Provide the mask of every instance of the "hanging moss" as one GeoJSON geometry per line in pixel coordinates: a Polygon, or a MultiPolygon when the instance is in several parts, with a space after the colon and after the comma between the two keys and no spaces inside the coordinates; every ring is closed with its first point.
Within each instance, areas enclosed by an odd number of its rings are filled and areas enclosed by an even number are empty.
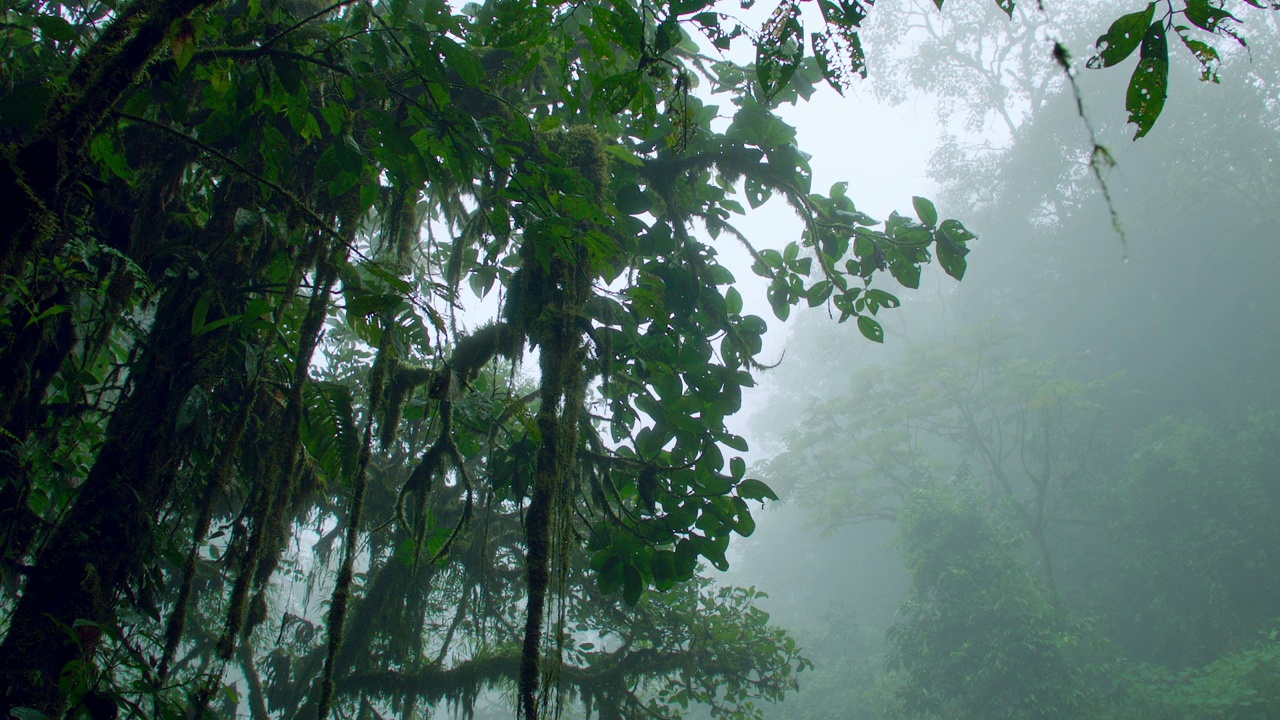
{"type": "Polygon", "coordinates": [[[579,264],[557,261],[551,265],[557,280],[551,292],[555,302],[544,310],[536,331],[540,353],[540,406],[536,420],[541,435],[530,504],[526,516],[526,529],[528,594],[519,686],[521,716],[529,720],[537,720],[539,708],[538,690],[541,647],[553,558],[563,555],[563,549],[553,548],[552,530],[556,520],[567,509],[572,497],[566,482],[569,470],[575,465],[578,427],[585,391],[581,377],[586,353],[577,319],[589,292],[585,264],[585,252],[579,250],[579,264]]]}
{"type": "Polygon", "coordinates": [[[599,201],[604,200],[609,184],[609,155],[605,150],[598,131],[592,126],[580,125],[552,132],[539,133],[538,137],[546,146],[549,151],[557,156],[568,166],[579,172],[595,191],[595,199],[599,201]]]}

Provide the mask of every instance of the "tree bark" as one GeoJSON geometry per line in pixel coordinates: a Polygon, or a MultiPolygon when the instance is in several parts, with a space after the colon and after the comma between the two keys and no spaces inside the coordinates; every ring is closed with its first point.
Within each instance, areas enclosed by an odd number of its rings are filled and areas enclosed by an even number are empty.
{"type": "Polygon", "coordinates": [[[116,621],[116,599],[154,555],[153,535],[158,517],[169,497],[185,443],[176,430],[178,413],[192,388],[220,369],[222,354],[234,344],[227,343],[224,330],[193,337],[191,316],[204,290],[215,292],[208,320],[238,312],[247,278],[262,264],[235,241],[234,218],[248,187],[231,182],[219,189],[219,210],[194,243],[211,249],[196,286],[170,289],[161,302],[141,360],[132,371],[131,390],[112,413],[101,450],[70,508],[41,551],[12,616],[0,653],[0,717],[8,717],[13,707],[30,707],[57,718],[65,701],[59,689],[59,678],[67,662],[77,659],[91,660],[102,636],[101,626],[110,626],[116,621]]]}

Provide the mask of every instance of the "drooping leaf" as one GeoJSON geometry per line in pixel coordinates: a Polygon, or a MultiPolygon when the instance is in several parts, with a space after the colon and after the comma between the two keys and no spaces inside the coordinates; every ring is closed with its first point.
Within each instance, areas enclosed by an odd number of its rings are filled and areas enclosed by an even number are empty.
{"type": "Polygon", "coordinates": [[[960,221],[953,219],[949,219],[942,222],[937,233],[952,243],[963,244],[977,237],[965,227],[960,221]]]}
{"type": "Polygon", "coordinates": [[[633,606],[637,604],[640,600],[645,588],[645,582],[639,570],[630,562],[625,562],[622,566],[623,594],[624,601],[629,605],[633,606]]]}
{"type": "Polygon", "coordinates": [[[1158,21],[1151,24],[1143,38],[1139,63],[1131,78],[1126,97],[1126,108],[1130,113],[1128,121],[1138,126],[1135,139],[1145,136],[1153,126],[1162,111],[1167,95],[1169,63],[1168,57],[1166,31],[1162,22],[1158,21]]]}
{"type": "Polygon", "coordinates": [[[1152,2],[1144,10],[1122,16],[1114,21],[1107,32],[1095,41],[1099,52],[1086,63],[1089,68],[1110,67],[1126,59],[1141,43],[1145,32],[1151,23],[1156,4],[1152,2]]]}
{"type": "Polygon", "coordinates": [[[767,499],[776,501],[780,499],[776,494],[767,484],[760,480],[752,478],[748,478],[740,482],[737,486],[737,493],[738,497],[748,500],[758,500],[762,501],[767,499]]]}
{"type": "Polygon", "coordinates": [[[1216,49],[1205,42],[1188,37],[1184,32],[1185,28],[1179,27],[1178,32],[1179,37],[1187,48],[1192,52],[1201,66],[1201,80],[1216,83],[1220,81],[1218,69],[1221,63],[1221,59],[1216,49]]]}
{"type": "Polygon", "coordinates": [[[884,330],[880,323],[870,316],[860,314],[857,318],[857,325],[859,330],[865,338],[877,343],[883,343],[884,339],[884,330]]]}
{"type": "Polygon", "coordinates": [[[941,236],[936,245],[936,252],[937,258],[947,274],[957,280],[962,280],[967,268],[967,261],[965,257],[969,252],[968,248],[941,236]]]}
{"type": "Polygon", "coordinates": [[[1230,27],[1229,22],[1240,22],[1235,16],[1210,0],[1187,0],[1184,13],[1188,20],[1197,27],[1214,34],[1227,35],[1240,39],[1230,27]]]}
{"type": "Polygon", "coordinates": [[[767,103],[784,88],[796,71],[804,55],[804,41],[803,28],[800,22],[800,8],[797,0],[784,0],[778,7],[762,29],[756,50],[756,73],[762,100],[767,103]]]}

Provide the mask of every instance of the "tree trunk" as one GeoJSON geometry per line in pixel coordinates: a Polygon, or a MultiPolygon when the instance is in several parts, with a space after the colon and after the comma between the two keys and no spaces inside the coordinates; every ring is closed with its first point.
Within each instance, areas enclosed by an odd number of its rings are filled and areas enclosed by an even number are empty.
{"type": "MultiPolygon", "coordinates": [[[[194,244],[209,249],[209,258],[200,269],[199,285],[170,289],[161,302],[141,360],[132,371],[131,390],[112,414],[102,448],[78,495],[38,556],[0,648],[0,717],[8,717],[12,707],[31,707],[57,718],[65,701],[59,689],[59,676],[67,663],[77,658],[89,661],[97,648],[102,631],[78,620],[111,627],[116,620],[116,598],[134,579],[146,560],[154,557],[154,528],[169,497],[186,442],[177,433],[177,416],[193,387],[217,373],[225,373],[222,355],[237,344],[226,341],[229,328],[193,337],[192,320],[196,304],[207,289],[214,294],[207,321],[239,312],[244,300],[243,288],[250,275],[266,263],[243,245],[234,230],[235,212],[248,197],[245,186],[229,182],[219,189],[218,210],[194,244]]],[[[268,257],[273,247],[257,248],[268,257]]]]}
{"type": "Polygon", "coordinates": [[[175,428],[178,411],[211,354],[210,341],[190,338],[190,318],[195,298],[183,295],[167,298],[152,336],[145,367],[133,378],[134,389],[111,417],[103,447],[78,496],[41,553],[10,621],[10,629],[0,649],[0,686],[8,689],[0,702],[0,717],[7,717],[12,707],[31,707],[57,718],[64,702],[57,683],[62,670],[73,658],[91,659],[102,631],[86,624],[75,628],[76,620],[86,620],[106,627],[115,623],[115,598],[153,553],[151,546],[156,518],[168,495],[181,449],[175,428]]]}

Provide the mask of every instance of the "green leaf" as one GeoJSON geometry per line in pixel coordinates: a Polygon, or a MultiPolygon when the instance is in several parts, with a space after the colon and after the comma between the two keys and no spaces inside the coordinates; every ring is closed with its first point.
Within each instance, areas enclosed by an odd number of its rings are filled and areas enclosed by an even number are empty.
{"type": "Polygon", "coordinates": [[[1156,4],[1152,2],[1144,10],[1123,16],[1114,21],[1107,32],[1095,41],[1099,52],[1087,62],[1088,68],[1110,67],[1125,60],[1142,42],[1144,32],[1151,23],[1156,4]]]}
{"type": "Polygon", "coordinates": [[[824,303],[829,299],[834,290],[833,284],[827,280],[821,280],[816,283],[806,291],[805,296],[810,307],[815,307],[824,303]]]}
{"type": "Polygon", "coordinates": [[[725,297],[726,313],[730,315],[737,315],[743,310],[743,300],[738,290],[733,287],[726,288],[725,297]]]}
{"type": "Polygon", "coordinates": [[[914,263],[900,261],[890,263],[890,271],[894,278],[904,286],[913,289],[918,289],[920,284],[921,272],[920,266],[914,263]]]}
{"type": "Polygon", "coordinates": [[[737,487],[737,496],[746,500],[769,500],[778,501],[779,497],[776,494],[767,484],[760,480],[752,478],[748,478],[740,482],[737,487]]]}
{"type": "Polygon", "coordinates": [[[962,245],[967,242],[977,237],[965,227],[959,220],[949,219],[942,222],[938,230],[938,235],[951,242],[962,245]]]}
{"type": "Polygon", "coordinates": [[[825,33],[811,33],[811,41],[819,70],[824,80],[834,89],[841,94],[852,85],[854,75],[864,79],[868,74],[865,55],[858,32],[851,29],[844,29],[828,26],[825,33]]]}
{"type": "Polygon", "coordinates": [[[1216,34],[1234,37],[1243,45],[1243,41],[1238,37],[1223,22],[1229,20],[1239,23],[1239,21],[1233,14],[1213,4],[1208,0],[1188,0],[1185,7],[1184,14],[1191,23],[1206,31],[1216,34]]]}
{"type": "Polygon", "coordinates": [[[58,315],[66,312],[70,309],[68,305],[56,304],[45,309],[36,316],[29,319],[24,326],[28,328],[50,317],[58,315]]]}
{"type": "Polygon", "coordinates": [[[970,249],[948,239],[940,234],[936,247],[937,258],[947,274],[957,280],[962,280],[967,267],[967,262],[965,258],[970,249]]]}
{"type": "Polygon", "coordinates": [[[1201,66],[1201,80],[1218,83],[1219,79],[1218,69],[1221,63],[1221,59],[1216,49],[1206,43],[1188,37],[1182,32],[1186,28],[1179,27],[1179,37],[1187,48],[1192,52],[1201,66]]]}
{"type": "Polygon", "coordinates": [[[1151,24],[1142,40],[1140,60],[1131,78],[1126,97],[1126,109],[1131,113],[1127,121],[1138,126],[1135,139],[1145,136],[1154,125],[1164,106],[1167,94],[1169,64],[1168,59],[1166,31],[1162,22],[1158,21],[1151,24]]]}
{"type": "Polygon", "coordinates": [[[112,135],[105,133],[96,135],[91,141],[90,148],[90,155],[114,175],[130,183],[135,179],[135,174],[129,165],[121,146],[112,135]]]}
{"type": "Polygon", "coordinates": [[[64,42],[75,40],[77,36],[74,26],[62,17],[54,15],[39,15],[33,19],[35,24],[40,30],[42,35],[55,41],[64,42]]]}
{"type": "Polygon", "coordinates": [[[630,562],[626,562],[622,568],[623,592],[623,599],[628,605],[635,606],[640,600],[644,591],[646,584],[639,570],[630,562]]]}
{"type": "Polygon", "coordinates": [[[862,315],[857,316],[857,325],[860,332],[869,340],[879,343],[883,343],[884,339],[884,331],[880,323],[870,316],[862,315]]]}
{"type": "Polygon", "coordinates": [[[644,163],[632,150],[622,145],[611,144],[604,147],[605,152],[617,159],[625,163],[634,167],[643,167],[644,163]]]}
{"type": "Polygon", "coordinates": [[[924,225],[932,227],[937,224],[938,215],[934,204],[929,200],[923,197],[915,196],[912,200],[914,208],[918,217],[924,225]]]}
{"type": "Polygon", "coordinates": [[[669,590],[680,579],[677,575],[675,564],[675,554],[669,551],[657,550],[654,555],[650,564],[650,568],[655,588],[659,591],[669,590]]]}
{"type": "Polygon", "coordinates": [[[630,71],[606,78],[596,87],[591,99],[592,108],[598,112],[604,112],[610,114],[619,114],[629,106],[640,90],[642,78],[640,71],[630,71]]]}
{"type": "Polygon", "coordinates": [[[613,3],[614,11],[608,14],[605,26],[612,32],[608,33],[622,46],[633,55],[641,55],[644,49],[644,22],[628,0],[615,0],[613,3]]]}
{"type": "Polygon", "coordinates": [[[786,285],[775,282],[768,289],[766,293],[767,297],[776,317],[780,320],[785,322],[789,316],[791,305],[786,285]]]}
{"type": "Polygon", "coordinates": [[[687,539],[682,539],[676,543],[674,559],[674,572],[677,580],[686,580],[692,577],[696,570],[698,553],[693,543],[687,539]]]}
{"type": "Polygon", "coordinates": [[[756,73],[763,101],[768,102],[784,88],[798,68],[804,53],[804,42],[803,29],[799,20],[801,12],[797,0],[783,0],[763,28],[757,44],[756,73]]]}
{"type": "Polygon", "coordinates": [[[858,28],[863,20],[867,17],[869,2],[865,5],[857,0],[819,0],[818,5],[824,20],[829,25],[833,25],[843,29],[858,28]]]}
{"type": "Polygon", "coordinates": [[[212,299],[212,291],[207,291],[198,298],[193,310],[190,331],[193,336],[199,336],[206,323],[206,319],[209,311],[212,299]]]}

